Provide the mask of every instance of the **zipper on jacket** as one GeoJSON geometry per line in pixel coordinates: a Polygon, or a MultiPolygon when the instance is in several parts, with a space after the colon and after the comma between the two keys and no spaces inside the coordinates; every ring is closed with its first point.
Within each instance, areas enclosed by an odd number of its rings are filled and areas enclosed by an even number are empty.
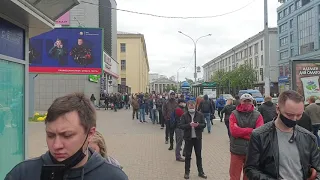
{"type": "Polygon", "coordinates": [[[275,128],[274,130],[275,127],[273,127],[272,130],[272,137],[273,139],[270,139],[272,152],[274,160],[275,160],[275,165],[277,177],[278,180],[279,178],[279,171],[277,165],[279,165],[279,163],[278,159],[276,159],[275,155],[274,151],[275,153],[274,145],[273,144],[274,140],[274,135],[275,131],[274,133],[275,128]]]}

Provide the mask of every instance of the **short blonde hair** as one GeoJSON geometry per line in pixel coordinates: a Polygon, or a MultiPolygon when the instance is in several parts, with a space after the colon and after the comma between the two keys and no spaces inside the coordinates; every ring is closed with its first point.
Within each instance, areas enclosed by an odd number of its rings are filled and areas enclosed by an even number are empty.
{"type": "Polygon", "coordinates": [[[102,157],[106,157],[107,155],[107,149],[105,141],[102,134],[100,132],[96,131],[92,139],[92,143],[93,143],[97,144],[100,149],[100,153],[102,157]]]}

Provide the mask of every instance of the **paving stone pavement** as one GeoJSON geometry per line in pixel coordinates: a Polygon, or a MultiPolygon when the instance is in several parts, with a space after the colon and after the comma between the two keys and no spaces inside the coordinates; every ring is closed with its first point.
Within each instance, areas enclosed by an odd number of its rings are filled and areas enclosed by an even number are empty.
{"type": "MultiPolygon", "coordinates": [[[[97,128],[104,136],[107,144],[108,154],[117,159],[123,167],[130,180],[176,180],[183,179],[184,171],[184,163],[175,161],[175,155],[174,151],[168,151],[168,146],[164,142],[164,129],[160,129],[160,125],[153,125],[151,122],[142,124],[136,120],[132,120],[131,110],[121,110],[117,112],[110,111],[98,110],[97,115],[98,119],[97,128]]],[[[203,136],[203,143],[202,154],[204,170],[210,180],[225,180],[229,179],[228,173],[229,169],[229,160],[230,156],[229,149],[229,142],[225,125],[219,121],[214,121],[212,133],[209,135],[205,129],[203,136]]],[[[30,158],[39,156],[47,150],[45,140],[44,123],[29,123],[28,126],[29,131],[28,142],[29,145],[28,152],[30,158]]],[[[190,180],[198,179],[194,152],[191,167],[190,180]]]]}

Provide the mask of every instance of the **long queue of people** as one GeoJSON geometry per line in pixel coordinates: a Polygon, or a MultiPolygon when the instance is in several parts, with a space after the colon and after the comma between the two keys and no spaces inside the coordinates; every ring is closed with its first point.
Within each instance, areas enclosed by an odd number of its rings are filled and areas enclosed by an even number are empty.
{"type": "Polygon", "coordinates": [[[190,100],[186,100],[183,96],[177,96],[173,91],[164,98],[160,95],[153,95],[147,99],[141,94],[133,97],[132,106],[136,102],[136,108],[139,108],[139,119],[141,123],[147,122],[144,118],[143,109],[148,108],[152,109],[150,118],[152,123],[159,123],[163,129],[165,126],[165,143],[169,145],[169,150],[174,150],[174,135],[176,143],[175,152],[176,160],[180,162],[185,162],[185,173],[184,178],[189,180],[191,155],[193,147],[196,155],[196,161],[199,177],[207,179],[202,166],[202,134],[206,127],[208,133],[212,133],[212,128],[215,111],[217,111],[221,123],[224,119],[229,138],[230,146],[230,165],[229,170],[230,180],[251,179],[306,179],[311,180],[316,179],[320,179],[320,156],[318,148],[319,140],[318,132],[320,124],[320,106],[315,104],[315,96],[308,99],[310,105],[304,108],[304,97],[294,91],[289,90],[280,94],[278,98],[278,104],[274,104],[271,97],[265,97],[265,101],[261,106],[257,107],[251,94],[244,94],[240,97],[236,97],[236,100],[230,99],[225,100],[221,96],[215,102],[206,96],[194,98],[190,100]],[[158,114],[159,121],[156,121],[157,117],[151,114],[158,114]],[[184,140],[184,148],[181,147],[184,140]]]}

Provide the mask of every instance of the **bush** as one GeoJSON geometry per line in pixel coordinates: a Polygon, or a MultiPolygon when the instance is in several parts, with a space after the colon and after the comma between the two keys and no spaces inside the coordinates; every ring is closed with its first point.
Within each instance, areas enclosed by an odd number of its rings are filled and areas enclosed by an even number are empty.
{"type": "Polygon", "coordinates": [[[32,116],[34,117],[30,117],[29,120],[29,121],[34,122],[44,122],[45,118],[46,120],[47,113],[43,114],[37,113],[37,112],[32,116]]]}

